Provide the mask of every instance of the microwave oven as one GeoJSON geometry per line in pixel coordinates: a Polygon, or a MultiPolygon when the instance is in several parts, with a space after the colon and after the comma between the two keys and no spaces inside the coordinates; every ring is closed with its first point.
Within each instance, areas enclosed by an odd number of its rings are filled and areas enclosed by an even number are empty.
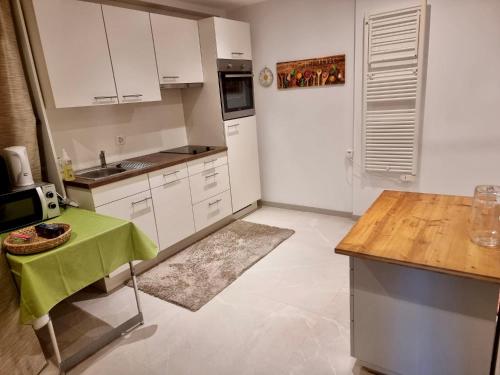
{"type": "Polygon", "coordinates": [[[60,215],[60,211],[57,193],[54,185],[49,183],[38,183],[26,187],[18,188],[5,192],[0,193],[0,233],[31,225],[60,215]]]}

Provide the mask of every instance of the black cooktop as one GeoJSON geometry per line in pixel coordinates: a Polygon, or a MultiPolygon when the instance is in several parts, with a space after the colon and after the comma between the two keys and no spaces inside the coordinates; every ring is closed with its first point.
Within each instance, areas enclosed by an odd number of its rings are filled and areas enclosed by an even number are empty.
{"type": "Polygon", "coordinates": [[[188,146],[184,146],[172,149],[161,151],[161,153],[185,154],[193,154],[191,155],[199,154],[210,151],[214,149],[214,147],[206,146],[202,146],[186,145],[188,146]]]}

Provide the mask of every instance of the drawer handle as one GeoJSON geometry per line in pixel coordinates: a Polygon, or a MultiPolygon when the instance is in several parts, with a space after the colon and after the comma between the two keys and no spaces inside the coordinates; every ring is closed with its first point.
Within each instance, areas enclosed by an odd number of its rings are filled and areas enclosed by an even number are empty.
{"type": "Polygon", "coordinates": [[[140,203],[146,202],[151,199],[151,197],[147,197],[138,201],[134,201],[130,204],[133,206],[140,203]]]}
{"type": "Polygon", "coordinates": [[[116,94],[115,96],[95,96],[94,98],[95,100],[106,99],[112,99],[117,98],[116,94]]]}
{"type": "Polygon", "coordinates": [[[235,124],[229,125],[228,124],[228,128],[231,128],[240,126],[240,124],[238,123],[235,124]]]}
{"type": "Polygon", "coordinates": [[[181,172],[178,170],[175,171],[167,174],[163,174],[164,179],[165,178],[172,175],[179,173],[181,172]]]}
{"type": "Polygon", "coordinates": [[[217,173],[215,173],[205,176],[205,179],[212,178],[212,177],[216,177],[219,173],[215,172],[217,173]]]}
{"type": "Polygon", "coordinates": [[[216,201],[210,202],[208,204],[209,208],[210,207],[217,204],[223,200],[221,199],[217,199],[216,201]]]}
{"type": "Polygon", "coordinates": [[[127,95],[122,95],[123,98],[136,98],[144,96],[141,94],[129,94],[127,95]]]}
{"type": "Polygon", "coordinates": [[[244,53],[242,52],[231,52],[231,54],[236,55],[244,55],[244,53]]]}
{"type": "Polygon", "coordinates": [[[213,163],[217,161],[217,159],[214,159],[210,160],[204,162],[205,166],[207,164],[213,163]]]}
{"type": "Polygon", "coordinates": [[[166,79],[177,79],[181,77],[179,76],[164,76],[161,78],[166,79]]]}
{"type": "Polygon", "coordinates": [[[180,181],[181,180],[177,179],[172,181],[167,182],[162,185],[163,187],[176,183],[180,181]]]}

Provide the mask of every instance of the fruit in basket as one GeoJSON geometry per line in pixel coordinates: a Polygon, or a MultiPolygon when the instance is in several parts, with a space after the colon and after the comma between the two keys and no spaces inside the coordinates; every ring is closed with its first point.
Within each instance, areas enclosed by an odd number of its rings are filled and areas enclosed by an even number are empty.
{"type": "Polygon", "coordinates": [[[25,244],[33,242],[34,238],[34,236],[26,233],[14,232],[12,232],[9,237],[10,237],[10,241],[15,244],[25,244]]]}

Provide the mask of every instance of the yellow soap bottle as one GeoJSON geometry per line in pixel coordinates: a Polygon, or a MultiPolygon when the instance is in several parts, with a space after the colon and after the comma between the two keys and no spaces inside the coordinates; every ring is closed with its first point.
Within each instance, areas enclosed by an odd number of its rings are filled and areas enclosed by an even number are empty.
{"type": "Polygon", "coordinates": [[[64,148],[63,147],[62,152],[61,168],[63,180],[70,181],[76,180],[75,179],[75,177],[72,165],[72,162],[64,148]]]}

